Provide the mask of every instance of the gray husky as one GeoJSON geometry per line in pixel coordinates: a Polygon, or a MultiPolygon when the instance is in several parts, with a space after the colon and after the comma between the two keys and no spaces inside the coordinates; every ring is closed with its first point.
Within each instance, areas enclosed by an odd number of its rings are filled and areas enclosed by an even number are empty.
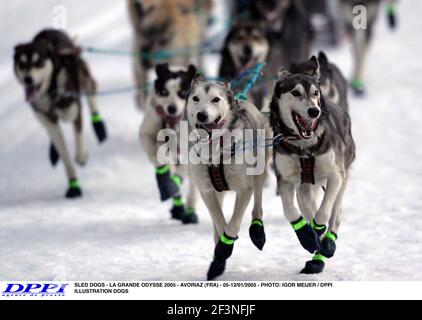
{"type": "MultiPolygon", "coordinates": [[[[270,133],[264,117],[255,106],[248,102],[234,100],[229,84],[207,82],[200,78],[195,78],[187,102],[186,114],[191,132],[197,131],[203,144],[211,147],[211,154],[218,157],[217,161],[200,162],[196,163],[189,162],[190,177],[196,185],[213,221],[215,245],[214,258],[207,275],[207,280],[212,280],[224,272],[227,259],[231,256],[236,238],[237,239],[243,216],[253,194],[254,198],[254,205],[252,213],[252,222],[249,230],[251,239],[257,248],[261,250],[265,243],[264,226],[262,220],[262,195],[266,174],[266,164],[269,157],[267,149],[262,148],[256,151],[263,157],[262,166],[262,171],[248,174],[248,162],[232,162],[238,153],[243,155],[247,152],[244,148],[237,149],[233,147],[231,139],[224,139],[225,134],[231,134],[236,130],[242,133],[246,131],[255,133],[261,128],[265,136],[270,133]],[[236,199],[232,216],[227,223],[223,211],[223,199],[225,191],[236,191],[236,199]]],[[[191,149],[196,146],[191,144],[191,149]]]]}
{"type": "Polygon", "coordinates": [[[336,248],[335,242],[337,238],[343,196],[346,188],[350,167],[355,157],[355,146],[351,132],[351,122],[348,114],[343,109],[323,97],[319,84],[320,70],[317,58],[313,56],[310,60],[306,72],[299,74],[293,74],[283,68],[279,73],[279,79],[276,84],[270,107],[271,111],[271,122],[274,132],[274,163],[285,216],[296,233],[302,246],[308,251],[315,254],[311,260],[307,262],[302,272],[307,274],[323,272],[324,260],[333,256],[336,248]],[[323,187],[325,191],[321,204],[318,203],[319,192],[323,187]],[[300,211],[295,207],[294,200],[295,192],[300,211]]]}
{"type": "Polygon", "coordinates": [[[81,197],[82,192],[78,182],[75,169],[66,146],[64,138],[59,125],[59,121],[72,122],[74,127],[76,143],[76,162],[81,165],[86,164],[87,156],[83,135],[83,125],[81,101],[81,93],[88,93],[88,102],[91,113],[93,126],[99,142],[103,142],[106,138],[106,129],[98,110],[95,97],[96,89],[96,84],[85,62],[79,55],[78,49],[68,36],[59,30],[42,30],[30,43],[15,46],[14,61],[14,69],[18,80],[25,90],[26,101],[30,104],[38,119],[46,129],[51,140],[49,155],[52,165],[56,165],[59,159],[63,160],[69,182],[69,187],[66,193],[67,198],[81,197]]]}

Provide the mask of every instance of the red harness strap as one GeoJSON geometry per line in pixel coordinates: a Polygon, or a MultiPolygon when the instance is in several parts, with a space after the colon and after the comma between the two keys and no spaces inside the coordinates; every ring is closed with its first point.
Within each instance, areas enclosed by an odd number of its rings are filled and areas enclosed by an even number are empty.
{"type": "Polygon", "coordinates": [[[314,170],[315,162],[315,157],[313,156],[309,156],[307,157],[302,157],[300,158],[301,172],[301,183],[308,183],[315,184],[314,170]]]}
{"type": "Polygon", "coordinates": [[[208,167],[209,175],[211,181],[216,191],[219,192],[228,191],[229,187],[225,178],[224,171],[224,166],[221,158],[221,162],[217,165],[211,165],[208,167]]]}

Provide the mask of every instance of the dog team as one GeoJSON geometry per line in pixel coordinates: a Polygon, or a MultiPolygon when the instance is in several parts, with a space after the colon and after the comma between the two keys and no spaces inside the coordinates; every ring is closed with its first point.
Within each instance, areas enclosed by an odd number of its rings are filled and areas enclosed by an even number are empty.
{"type": "MultiPolygon", "coordinates": [[[[205,40],[207,27],[212,22],[213,0],[128,0],[128,10],[133,31],[133,50],[142,54],[134,55],[133,63],[137,104],[144,114],[139,134],[141,144],[154,168],[161,201],[172,199],[171,217],[185,224],[198,223],[196,204],[199,195],[207,208],[213,222],[214,254],[206,279],[212,280],[223,274],[227,261],[232,254],[244,215],[253,196],[253,206],[249,232],[252,243],[261,251],[266,241],[263,217],[262,201],[268,166],[273,168],[285,216],[303,248],[313,255],[301,272],[307,274],[323,272],[326,260],[334,256],[341,217],[342,203],[355,153],[348,108],[348,83],[340,71],[323,53],[309,57],[314,34],[309,15],[302,1],[286,0],[266,0],[232,1],[233,21],[222,47],[218,81],[208,80],[200,74],[204,64],[201,53],[194,49],[205,40]],[[187,122],[189,132],[200,132],[201,143],[206,144],[220,161],[180,164],[178,151],[173,153],[174,163],[162,163],[158,156],[159,150],[167,141],[157,141],[163,128],[180,132],[181,121],[187,122]],[[265,73],[277,75],[273,79],[254,85],[246,100],[237,98],[229,81],[260,63],[266,63],[265,73]],[[271,141],[272,147],[234,148],[231,142],[223,143],[223,136],[236,130],[242,133],[264,133],[264,139],[271,141]],[[265,160],[265,169],[255,174],[248,174],[248,164],[233,162],[236,153],[257,152],[265,160]],[[222,207],[226,191],[234,191],[236,195],[232,214],[227,221],[222,207]],[[152,58],[154,52],[177,50],[181,48],[192,48],[184,54],[175,55],[160,61],[152,58]],[[152,90],[145,90],[150,70],[156,70],[152,90]]],[[[96,83],[77,46],[64,31],[49,29],[39,32],[32,41],[15,47],[14,62],[15,73],[36,116],[47,131],[50,139],[49,158],[53,167],[62,159],[69,184],[65,197],[74,199],[83,195],[73,161],[60,128],[61,122],[72,122],[76,141],[75,162],[84,166],[88,158],[83,135],[84,130],[81,99],[86,94],[94,131],[100,144],[107,139],[107,131],[95,99],[96,83]]],[[[344,10],[355,51],[355,68],[351,85],[356,93],[363,93],[362,75],[364,59],[380,0],[339,0],[344,10]],[[369,27],[363,35],[351,27],[352,9],[356,5],[367,6],[369,27]]]]}

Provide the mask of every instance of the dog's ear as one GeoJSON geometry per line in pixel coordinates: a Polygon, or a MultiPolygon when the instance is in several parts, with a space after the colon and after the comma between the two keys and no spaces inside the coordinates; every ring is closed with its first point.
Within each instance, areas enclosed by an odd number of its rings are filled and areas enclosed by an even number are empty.
{"type": "Polygon", "coordinates": [[[328,60],[327,56],[326,55],[323,51],[320,51],[318,57],[318,61],[320,65],[320,66],[322,69],[327,68],[329,63],[328,60]]]}
{"type": "Polygon", "coordinates": [[[14,49],[14,54],[18,54],[23,51],[23,50],[25,46],[24,44],[19,44],[15,46],[14,49]]]}
{"type": "Polygon", "coordinates": [[[312,56],[308,62],[305,69],[304,74],[314,77],[318,82],[320,78],[320,66],[316,56],[312,56]]]}
{"type": "Polygon", "coordinates": [[[283,68],[280,69],[277,75],[278,80],[281,81],[282,81],[291,75],[290,71],[287,70],[287,69],[283,67],[283,68]]]}
{"type": "Polygon", "coordinates": [[[191,63],[188,67],[187,72],[190,79],[194,79],[197,73],[197,68],[192,64],[191,63]]]}
{"type": "Polygon", "coordinates": [[[203,76],[199,73],[197,73],[194,77],[192,81],[192,85],[194,85],[205,82],[205,80],[203,76]]]}
{"type": "Polygon", "coordinates": [[[156,73],[158,77],[162,77],[170,73],[169,67],[168,63],[163,63],[161,64],[157,64],[155,68],[156,73]]]}

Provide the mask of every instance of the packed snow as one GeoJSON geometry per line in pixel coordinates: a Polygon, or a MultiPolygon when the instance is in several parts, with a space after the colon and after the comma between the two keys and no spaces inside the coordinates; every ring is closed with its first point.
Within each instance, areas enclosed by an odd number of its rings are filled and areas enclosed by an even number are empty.
{"type": "MultiPolygon", "coordinates": [[[[12,58],[14,45],[30,40],[39,30],[52,24],[55,4],[65,5],[68,15],[68,31],[81,45],[130,50],[132,36],[126,9],[126,1],[104,0],[51,0],[35,1],[15,0],[1,3],[0,85],[0,280],[204,280],[213,252],[212,228],[208,212],[201,202],[197,208],[201,224],[184,226],[170,219],[170,203],[160,203],[153,169],[139,144],[138,131],[143,116],[135,107],[133,93],[99,97],[100,108],[109,130],[110,138],[104,145],[98,146],[85,109],[85,124],[89,155],[88,165],[77,168],[84,193],[83,199],[70,201],[63,198],[67,183],[62,165],[52,169],[48,160],[48,136],[24,101],[23,92],[13,74],[12,58]]],[[[268,242],[261,253],[250,242],[248,232],[251,208],[247,212],[233,255],[221,280],[422,280],[422,216],[422,174],[420,141],[422,137],[422,86],[421,0],[399,1],[399,28],[393,32],[387,29],[384,13],[379,16],[366,70],[367,96],[362,99],[350,98],[350,107],[357,153],[344,203],[343,218],[335,257],[329,260],[323,274],[311,276],[298,273],[311,256],[302,248],[283,215],[280,197],[275,196],[275,177],[271,178],[264,195],[264,218],[268,242]]],[[[99,84],[100,90],[133,85],[130,57],[84,54],[99,84]]],[[[351,69],[351,47],[346,38],[339,48],[326,50],[347,76],[351,69]]],[[[231,193],[226,200],[225,212],[231,213],[234,197],[231,193]]],[[[67,124],[66,133],[72,151],[74,146],[71,128],[67,124]]],[[[217,57],[209,57],[209,71],[216,70],[217,57]]]]}

